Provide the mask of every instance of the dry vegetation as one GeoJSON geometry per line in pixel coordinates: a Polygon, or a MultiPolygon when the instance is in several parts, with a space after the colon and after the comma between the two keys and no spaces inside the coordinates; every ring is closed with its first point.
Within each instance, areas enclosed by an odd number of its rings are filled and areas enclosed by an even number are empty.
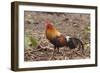
{"type": "Polygon", "coordinates": [[[53,49],[53,45],[49,43],[45,36],[45,26],[44,24],[46,19],[49,19],[59,31],[65,35],[79,38],[83,42],[85,50],[83,51],[85,51],[85,55],[82,55],[82,56],[77,53],[81,53],[79,52],[75,53],[75,52],[68,51],[67,48],[65,51],[62,49],[65,47],[60,48],[60,53],[56,53],[55,56],[54,60],[62,60],[67,59],[65,60],[72,59],[81,59],[90,58],[90,16],[89,14],[71,13],[58,13],[42,12],[37,12],[25,11],[24,17],[25,17],[24,21],[25,23],[25,27],[24,25],[25,31],[24,29],[25,33],[25,43],[24,60],[27,61],[40,61],[44,60],[42,61],[50,60],[51,55],[52,57],[53,49]],[[63,53],[64,52],[65,52],[65,57],[63,54],[63,53]]]}

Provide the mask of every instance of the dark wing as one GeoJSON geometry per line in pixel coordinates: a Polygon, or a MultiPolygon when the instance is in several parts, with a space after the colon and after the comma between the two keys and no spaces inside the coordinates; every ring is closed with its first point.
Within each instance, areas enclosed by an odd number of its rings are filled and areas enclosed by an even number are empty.
{"type": "Polygon", "coordinates": [[[62,47],[66,45],[66,38],[62,35],[60,36],[58,36],[54,38],[51,40],[50,41],[54,46],[58,47],[62,47]]]}

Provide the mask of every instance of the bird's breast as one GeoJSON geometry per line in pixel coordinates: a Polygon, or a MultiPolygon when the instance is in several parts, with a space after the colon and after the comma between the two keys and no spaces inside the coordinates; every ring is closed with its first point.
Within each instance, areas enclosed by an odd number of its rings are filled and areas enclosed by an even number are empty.
{"type": "Polygon", "coordinates": [[[53,40],[50,40],[51,43],[57,47],[62,47],[66,46],[66,40],[62,35],[60,36],[56,36],[58,37],[51,39],[53,40]]]}

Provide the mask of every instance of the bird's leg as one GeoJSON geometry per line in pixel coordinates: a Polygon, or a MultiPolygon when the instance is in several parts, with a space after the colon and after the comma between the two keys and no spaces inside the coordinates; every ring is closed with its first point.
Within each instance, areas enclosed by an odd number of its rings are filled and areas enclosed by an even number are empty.
{"type": "Polygon", "coordinates": [[[53,53],[50,59],[50,60],[54,59],[54,58],[56,47],[54,47],[53,53]]]}
{"type": "Polygon", "coordinates": [[[57,53],[59,53],[59,48],[57,48],[57,53]]]}
{"type": "Polygon", "coordinates": [[[58,47],[57,48],[57,54],[62,54],[63,55],[62,51],[61,53],[58,47]]]}

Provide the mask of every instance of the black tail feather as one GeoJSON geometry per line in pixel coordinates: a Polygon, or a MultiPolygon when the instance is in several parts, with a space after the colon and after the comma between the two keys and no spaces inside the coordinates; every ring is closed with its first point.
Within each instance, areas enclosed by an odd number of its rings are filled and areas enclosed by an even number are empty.
{"type": "Polygon", "coordinates": [[[80,46],[78,48],[78,50],[82,50],[83,53],[84,49],[84,46],[81,40],[76,38],[69,38],[68,42],[67,40],[67,45],[70,49],[74,49],[78,47],[76,46],[80,46]]]}
{"type": "Polygon", "coordinates": [[[79,43],[79,48],[78,49],[82,51],[83,54],[84,50],[84,46],[82,41],[78,39],[79,43]]]}

